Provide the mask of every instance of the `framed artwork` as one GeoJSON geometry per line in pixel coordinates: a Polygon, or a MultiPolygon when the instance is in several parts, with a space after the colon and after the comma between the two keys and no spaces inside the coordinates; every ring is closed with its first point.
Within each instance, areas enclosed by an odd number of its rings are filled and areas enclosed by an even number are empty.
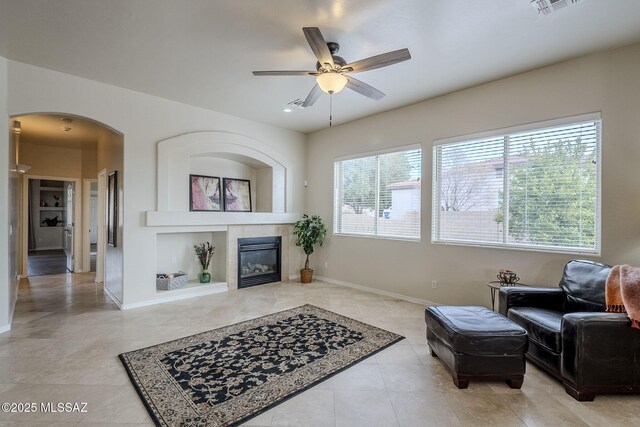
{"type": "Polygon", "coordinates": [[[249,180],[228,178],[223,178],[224,196],[224,210],[228,212],[251,212],[251,201],[250,182],[249,180]]]}
{"type": "Polygon", "coordinates": [[[117,246],[118,216],[118,194],[117,171],[115,171],[108,175],[108,188],[107,225],[107,243],[113,247],[117,246]]]}
{"type": "Polygon", "coordinates": [[[220,181],[219,177],[206,176],[190,174],[190,211],[221,211],[221,206],[220,193],[221,195],[220,181]]]}

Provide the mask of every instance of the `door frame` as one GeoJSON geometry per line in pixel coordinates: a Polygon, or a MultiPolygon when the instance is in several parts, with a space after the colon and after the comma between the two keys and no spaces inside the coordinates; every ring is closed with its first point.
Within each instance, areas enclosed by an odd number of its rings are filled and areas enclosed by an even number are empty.
{"type": "MultiPolygon", "coordinates": [[[[82,252],[83,256],[82,265],[82,272],[90,272],[90,232],[88,227],[91,223],[91,184],[99,182],[97,178],[93,178],[91,179],[83,179],[83,195],[82,199],[83,211],[82,224],[83,222],[82,237],[82,252]]],[[[97,225],[100,226],[97,218],[97,225]]],[[[97,232],[99,233],[99,227],[97,232]]]]}
{"type": "MultiPolygon", "coordinates": [[[[21,218],[23,226],[22,229],[22,260],[21,277],[28,277],[28,239],[29,191],[29,181],[37,179],[42,180],[50,180],[74,182],[75,193],[73,210],[75,219],[74,228],[83,226],[81,214],[82,210],[82,203],[78,203],[82,198],[83,191],[82,191],[80,178],[53,176],[23,174],[23,190],[21,218]]],[[[83,254],[77,250],[81,247],[81,238],[80,233],[74,233],[73,243],[74,263],[74,272],[81,272],[83,254]]]]}
{"type": "Polygon", "coordinates": [[[100,283],[104,283],[105,272],[106,236],[107,185],[107,170],[106,168],[99,171],[97,180],[98,184],[98,201],[97,205],[98,217],[97,219],[98,229],[97,253],[96,262],[95,282],[100,283]]]}

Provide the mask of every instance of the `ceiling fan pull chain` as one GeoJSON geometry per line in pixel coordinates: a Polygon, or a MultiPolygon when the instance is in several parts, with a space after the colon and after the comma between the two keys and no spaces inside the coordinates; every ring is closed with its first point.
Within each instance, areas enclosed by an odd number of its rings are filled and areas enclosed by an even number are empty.
{"type": "Polygon", "coordinates": [[[331,128],[332,124],[332,103],[333,93],[330,93],[330,121],[329,125],[331,128]]]}

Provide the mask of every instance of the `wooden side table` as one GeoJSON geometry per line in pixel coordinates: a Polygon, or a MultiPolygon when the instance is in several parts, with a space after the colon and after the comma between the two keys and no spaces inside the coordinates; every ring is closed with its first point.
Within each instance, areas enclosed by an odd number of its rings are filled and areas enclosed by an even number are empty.
{"type": "Polygon", "coordinates": [[[505,284],[499,281],[491,281],[487,283],[487,285],[490,289],[491,294],[492,308],[495,312],[495,302],[496,292],[503,287],[512,286],[529,286],[526,284],[518,282],[511,284],[505,284]]]}

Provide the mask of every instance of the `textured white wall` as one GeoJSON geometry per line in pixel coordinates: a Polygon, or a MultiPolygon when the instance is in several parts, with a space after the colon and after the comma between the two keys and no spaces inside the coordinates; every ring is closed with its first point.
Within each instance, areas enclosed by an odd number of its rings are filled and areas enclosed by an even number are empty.
{"type": "Polygon", "coordinates": [[[10,147],[8,121],[7,98],[7,62],[4,57],[0,57],[0,242],[3,242],[0,247],[0,332],[6,331],[10,323],[10,317],[14,304],[11,297],[12,293],[11,286],[12,281],[10,269],[9,248],[9,244],[4,242],[10,241],[9,231],[10,223],[8,208],[9,196],[9,175],[10,163],[14,163],[10,158],[10,147]]]}
{"type": "Polygon", "coordinates": [[[0,333],[9,329],[17,297],[18,288],[19,244],[20,229],[19,216],[21,200],[22,182],[21,176],[11,169],[15,170],[16,146],[16,135],[9,130],[8,103],[8,61],[0,56],[0,242],[4,242],[0,246],[0,333]]]}
{"type": "Polygon", "coordinates": [[[318,274],[325,277],[446,304],[490,304],[489,291],[485,283],[493,279],[500,268],[516,270],[524,283],[557,286],[564,265],[573,255],[431,244],[431,206],[432,140],[557,118],[601,111],[603,120],[602,137],[602,257],[593,258],[602,262],[640,264],[640,175],[637,171],[640,156],[640,43],[624,48],[590,55],[468,89],[392,111],[314,133],[309,136],[307,212],[320,214],[332,228],[333,162],[338,157],[421,142],[423,148],[422,201],[422,239],[420,243],[329,235],[326,245],[315,254],[313,262],[318,274]],[[432,289],[431,280],[438,280],[439,288],[432,289]]]}
{"type": "Polygon", "coordinates": [[[13,115],[41,111],[75,114],[96,120],[117,130],[124,135],[124,175],[122,180],[124,192],[122,224],[124,228],[122,249],[123,265],[123,302],[127,304],[138,303],[155,298],[155,231],[144,225],[144,212],[156,210],[156,170],[157,142],[170,137],[195,131],[208,130],[242,134],[271,146],[286,158],[289,164],[295,165],[287,174],[287,187],[292,189],[292,212],[302,212],[304,203],[303,184],[305,173],[306,137],[302,134],[212,111],[198,108],[129,90],[9,60],[8,64],[9,86],[9,113],[13,115]]]}

